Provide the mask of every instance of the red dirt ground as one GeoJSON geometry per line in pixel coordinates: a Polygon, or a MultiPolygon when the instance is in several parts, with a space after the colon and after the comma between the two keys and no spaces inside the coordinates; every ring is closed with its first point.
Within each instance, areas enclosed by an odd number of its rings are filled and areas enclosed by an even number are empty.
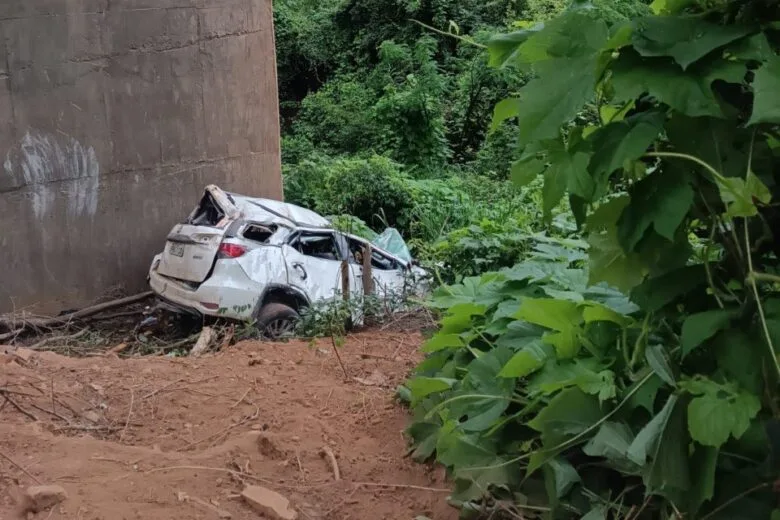
{"type": "Polygon", "coordinates": [[[49,353],[34,353],[25,360],[24,352],[0,354],[0,519],[19,517],[17,500],[24,488],[37,482],[64,486],[70,497],[54,509],[27,516],[36,519],[118,520],[219,519],[219,509],[237,520],[263,518],[237,497],[245,484],[261,484],[288,497],[301,519],[410,520],[423,515],[435,520],[457,519],[457,512],[446,504],[448,486],[441,471],[416,464],[404,456],[408,447],[402,433],[408,421],[407,411],[393,400],[394,389],[416,363],[421,336],[416,333],[368,332],[349,337],[340,352],[350,378],[346,381],[329,340],[310,343],[267,344],[247,341],[220,353],[199,358],[136,358],[123,360],[113,356],[76,359],[49,353]],[[336,482],[329,464],[319,453],[328,445],[336,456],[343,480],[336,482]]]}

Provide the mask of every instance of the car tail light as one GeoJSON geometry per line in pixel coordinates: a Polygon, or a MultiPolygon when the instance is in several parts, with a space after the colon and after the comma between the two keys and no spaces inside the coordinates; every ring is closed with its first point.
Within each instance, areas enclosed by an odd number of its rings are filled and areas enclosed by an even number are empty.
{"type": "Polygon", "coordinates": [[[246,253],[246,248],[240,245],[227,243],[222,243],[219,247],[219,254],[220,258],[236,258],[240,257],[246,253]]]}

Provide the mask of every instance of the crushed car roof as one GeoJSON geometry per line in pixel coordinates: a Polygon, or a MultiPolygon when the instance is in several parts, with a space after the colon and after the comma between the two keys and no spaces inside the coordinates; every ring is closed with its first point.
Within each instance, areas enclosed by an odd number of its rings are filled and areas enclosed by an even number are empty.
{"type": "Polygon", "coordinates": [[[332,228],[331,223],[320,215],[310,210],[291,204],[270,199],[250,197],[233,193],[229,193],[235,204],[245,217],[260,222],[276,222],[282,220],[299,227],[332,228]]]}

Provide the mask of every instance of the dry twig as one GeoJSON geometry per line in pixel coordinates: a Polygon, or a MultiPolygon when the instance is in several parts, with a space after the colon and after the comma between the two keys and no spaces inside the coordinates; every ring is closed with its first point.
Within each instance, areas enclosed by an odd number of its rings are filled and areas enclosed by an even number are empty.
{"type": "Polygon", "coordinates": [[[320,455],[328,460],[329,463],[334,476],[334,480],[337,481],[341,480],[341,476],[339,467],[334,453],[329,446],[324,446],[320,451],[320,455]]]}
{"type": "Polygon", "coordinates": [[[14,466],[20,470],[24,473],[35,482],[38,484],[42,484],[37,478],[27,471],[27,470],[1,451],[0,452],[0,456],[2,457],[14,466]]]}
{"type": "Polygon", "coordinates": [[[63,342],[75,340],[81,338],[89,332],[89,328],[85,328],[80,331],[76,333],[69,335],[51,336],[43,339],[27,348],[31,350],[37,350],[49,344],[62,341],[63,342]]]}

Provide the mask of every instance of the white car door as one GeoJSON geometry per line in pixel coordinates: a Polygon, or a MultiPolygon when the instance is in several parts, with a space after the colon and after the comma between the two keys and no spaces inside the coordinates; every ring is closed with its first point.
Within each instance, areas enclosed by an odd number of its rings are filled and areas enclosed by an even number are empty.
{"type": "Polygon", "coordinates": [[[342,254],[335,239],[334,233],[330,231],[317,231],[299,230],[292,235],[282,249],[288,273],[288,284],[304,292],[308,297],[311,303],[342,297],[342,254]]]}

